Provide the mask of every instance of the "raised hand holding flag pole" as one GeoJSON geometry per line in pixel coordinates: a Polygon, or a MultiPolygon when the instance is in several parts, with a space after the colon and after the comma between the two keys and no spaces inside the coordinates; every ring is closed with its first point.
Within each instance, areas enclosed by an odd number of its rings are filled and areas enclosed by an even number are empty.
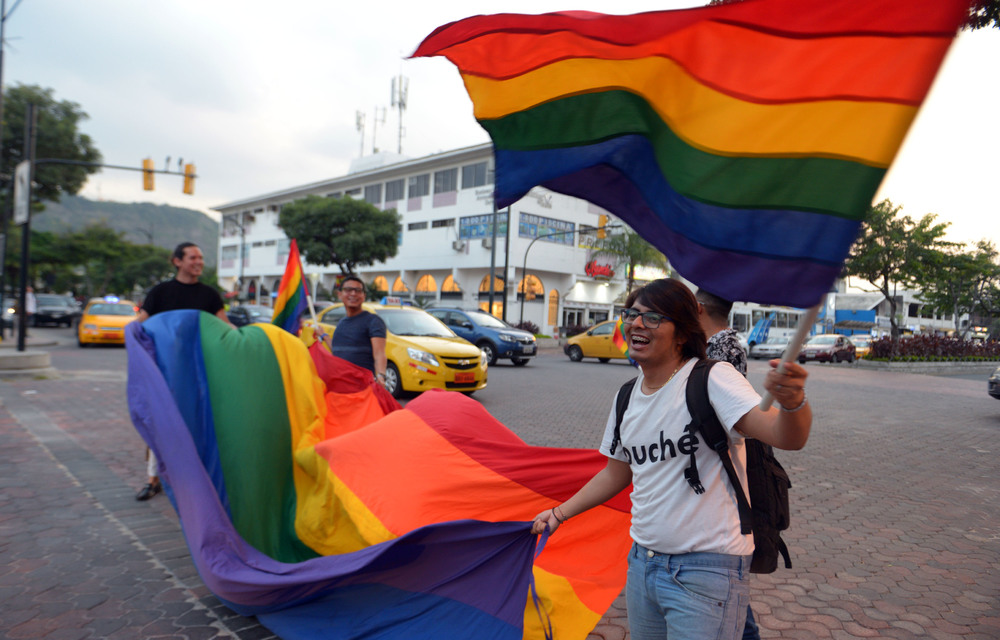
{"type": "Polygon", "coordinates": [[[689,9],[620,16],[586,12],[477,16],[442,26],[425,38],[412,57],[445,56],[458,67],[481,125],[489,132],[495,147],[495,202],[499,208],[512,204],[537,185],[589,201],[613,213],[667,256],[676,271],[699,287],[726,299],[808,308],[818,305],[838,276],[878,188],[919,109],[967,11],[968,0],[755,0],[689,9]]]}

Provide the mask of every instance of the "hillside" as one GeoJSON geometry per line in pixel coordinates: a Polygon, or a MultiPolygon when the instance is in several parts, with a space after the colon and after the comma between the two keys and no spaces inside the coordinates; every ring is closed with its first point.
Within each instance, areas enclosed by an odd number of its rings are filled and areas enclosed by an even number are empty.
{"type": "Polygon", "coordinates": [[[172,250],[179,242],[190,241],[196,243],[202,249],[207,267],[216,267],[217,261],[219,224],[201,211],[149,203],[125,203],[105,201],[95,201],[80,197],[67,195],[58,203],[47,202],[43,213],[32,215],[32,230],[64,233],[79,230],[91,224],[104,222],[113,229],[123,232],[127,241],[139,244],[152,244],[172,250]]]}

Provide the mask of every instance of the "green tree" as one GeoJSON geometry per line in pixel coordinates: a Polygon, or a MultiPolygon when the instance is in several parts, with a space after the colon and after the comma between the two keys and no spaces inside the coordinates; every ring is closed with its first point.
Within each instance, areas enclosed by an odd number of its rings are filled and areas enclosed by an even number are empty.
{"type": "Polygon", "coordinates": [[[590,254],[592,259],[612,259],[615,268],[626,267],[626,295],[631,293],[635,280],[635,268],[642,266],[659,268],[665,271],[669,269],[667,260],[665,256],[633,231],[627,229],[619,233],[597,240],[594,251],[590,254]]]}
{"type": "Polygon", "coordinates": [[[953,313],[955,334],[961,334],[960,317],[966,313],[971,314],[977,305],[976,294],[978,284],[983,275],[983,265],[979,254],[963,250],[965,245],[956,245],[945,250],[928,252],[921,261],[921,269],[918,278],[921,291],[919,298],[936,310],[953,313]]]}
{"type": "Polygon", "coordinates": [[[943,251],[954,245],[941,239],[950,223],[935,224],[935,216],[929,213],[916,223],[908,216],[899,215],[902,207],[895,206],[887,199],[870,208],[867,218],[845,264],[844,275],[859,277],[872,285],[885,297],[890,307],[891,338],[896,342],[899,337],[896,291],[896,286],[911,287],[918,286],[922,272],[922,261],[932,256],[934,251],[943,251]]]}
{"type": "Polygon", "coordinates": [[[401,231],[400,217],[395,210],[383,211],[367,202],[349,198],[329,198],[311,195],[284,206],[279,217],[279,225],[289,238],[296,239],[301,254],[309,262],[316,265],[338,265],[342,273],[354,273],[356,267],[371,265],[397,255],[398,237],[401,231]]]}
{"type": "Polygon", "coordinates": [[[992,26],[995,28],[1000,28],[1000,0],[976,0],[970,4],[969,13],[969,18],[965,28],[972,30],[992,26]]]}
{"type": "MultiPolygon", "coordinates": [[[[88,118],[77,103],[56,100],[52,90],[32,85],[17,85],[5,91],[2,156],[0,160],[0,173],[12,177],[16,165],[24,159],[24,131],[28,104],[36,105],[37,117],[36,158],[50,158],[100,164],[102,157],[89,136],[78,131],[80,123],[88,118]]],[[[34,171],[33,202],[52,201],[58,202],[62,193],[76,194],[85,184],[89,174],[96,172],[100,168],[77,165],[51,164],[37,164],[34,171]]]]}

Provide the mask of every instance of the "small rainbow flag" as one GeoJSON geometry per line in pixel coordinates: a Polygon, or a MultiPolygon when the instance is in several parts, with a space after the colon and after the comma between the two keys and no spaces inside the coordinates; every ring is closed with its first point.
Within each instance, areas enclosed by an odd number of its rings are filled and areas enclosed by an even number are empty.
{"type": "Polygon", "coordinates": [[[802,307],[812,306],[827,292],[838,275],[878,187],[897,152],[968,9],[968,0],[750,0],[683,10],[614,16],[580,11],[532,15],[505,14],[473,16],[438,28],[421,43],[412,57],[445,56],[458,67],[480,124],[489,132],[495,147],[496,207],[510,206],[536,185],[585,199],[613,213],[668,257],[680,275],[723,298],[802,307]]]}
{"type": "Polygon", "coordinates": [[[308,304],[308,292],[296,240],[292,238],[286,268],[278,290],[271,323],[280,327],[293,334],[298,334],[301,324],[301,317],[308,304]]]}
{"type": "Polygon", "coordinates": [[[613,337],[613,342],[624,355],[628,358],[628,347],[624,329],[624,323],[620,315],[617,320],[613,337]]]}

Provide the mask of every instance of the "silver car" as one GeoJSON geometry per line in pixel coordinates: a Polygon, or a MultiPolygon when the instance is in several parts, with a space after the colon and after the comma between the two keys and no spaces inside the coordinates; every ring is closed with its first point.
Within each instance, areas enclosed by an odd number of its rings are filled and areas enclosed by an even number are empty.
{"type": "Polygon", "coordinates": [[[763,343],[753,345],[750,349],[749,354],[750,358],[757,359],[772,359],[781,357],[788,345],[788,340],[785,338],[772,337],[763,343]]]}

